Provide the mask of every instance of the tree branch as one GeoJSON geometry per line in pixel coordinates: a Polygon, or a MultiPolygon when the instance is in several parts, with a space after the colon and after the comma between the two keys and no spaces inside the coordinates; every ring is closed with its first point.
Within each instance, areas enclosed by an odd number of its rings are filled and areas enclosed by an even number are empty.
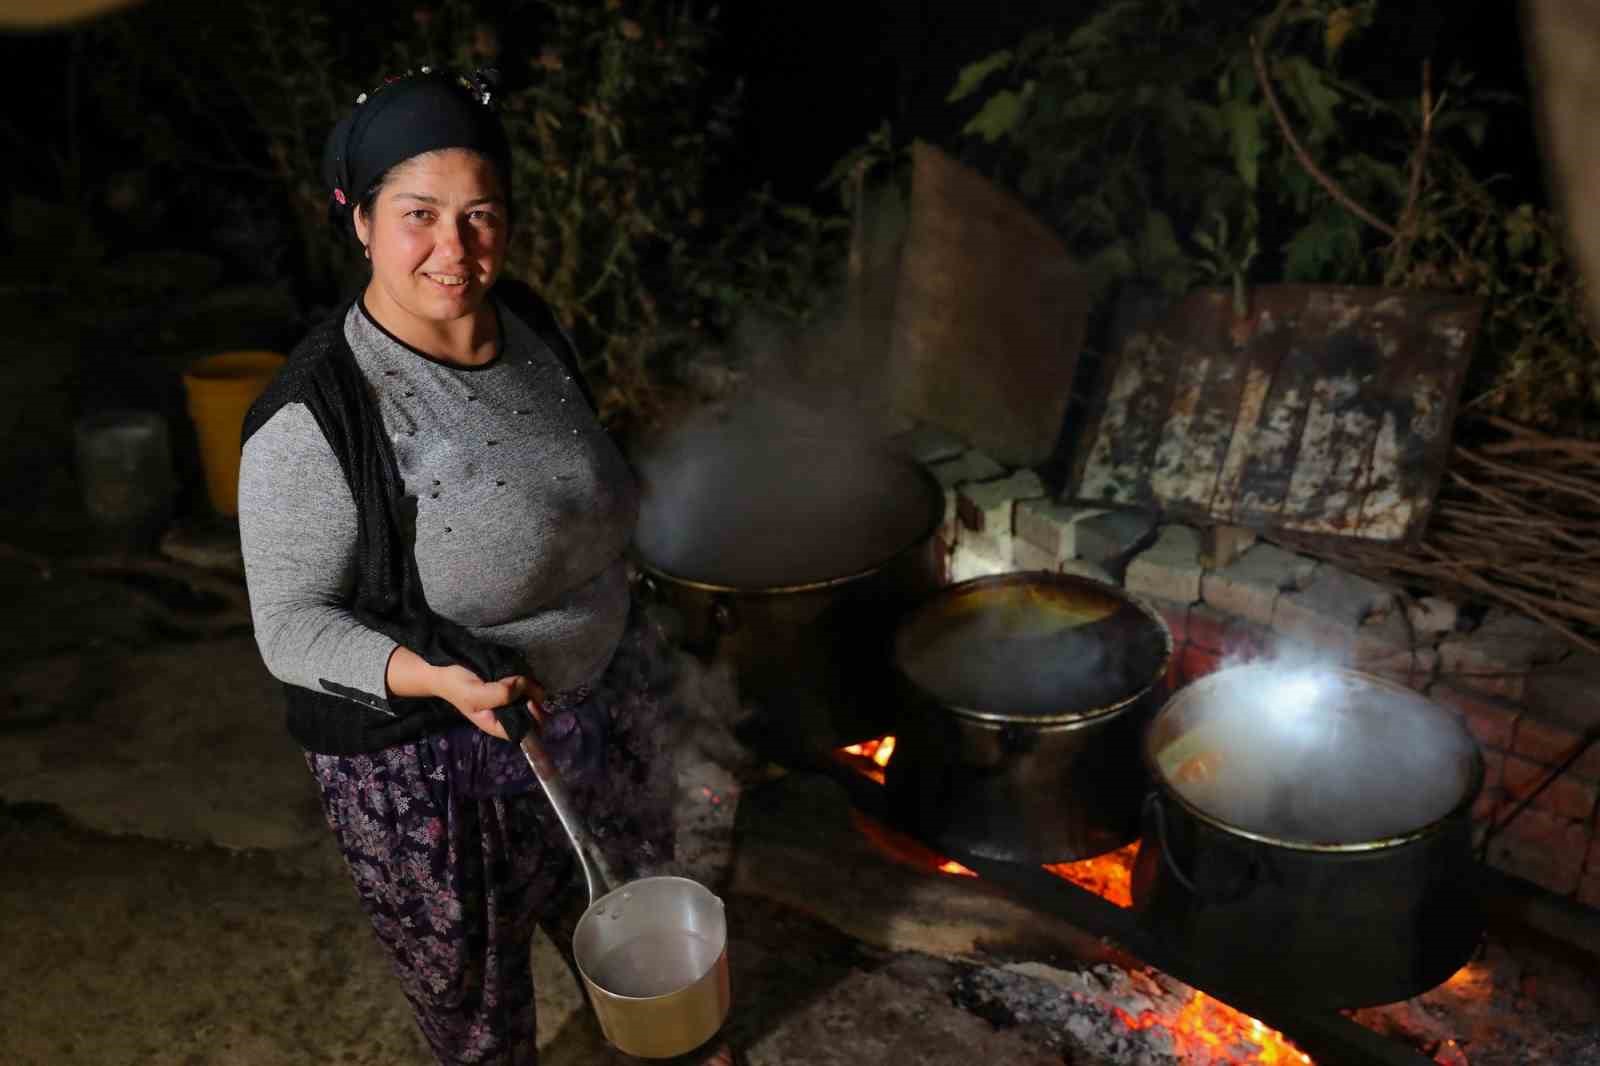
{"type": "Polygon", "coordinates": [[[1319,168],[1296,136],[1274,90],[1264,57],[1264,41],[1251,36],[1250,44],[1257,81],[1283,135],[1303,168],[1339,203],[1355,215],[1392,239],[1399,237],[1395,227],[1382,221],[1352,198],[1335,180],[1319,168]]]}

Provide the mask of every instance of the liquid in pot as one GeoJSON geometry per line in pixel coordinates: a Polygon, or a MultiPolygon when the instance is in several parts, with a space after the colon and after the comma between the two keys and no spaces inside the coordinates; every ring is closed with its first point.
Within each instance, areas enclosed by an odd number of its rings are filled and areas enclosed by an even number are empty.
{"type": "Polygon", "coordinates": [[[1441,820],[1461,803],[1474,784],[1478,755],[1474,740],[1456,716],[1416,694],[1383,686],[1346,671],[1254,665],[1223,670],[1193,685],[1157,716],[1149,740],[1158,770],[1171,787],[1195,808],[1233,827],[1279,841],[1317,845],[1358,845],[1403,837],[1441,820]]]}
{"type": "Polygon", "coordinates": [[[648,998],[670,994],[691,985],[711,970],[721,952],[717,945],[687,930],[660,929],[646,932],[607,951],[587,972],[589,979],[604,990],[615,995],[633,998],[648,998]]]}

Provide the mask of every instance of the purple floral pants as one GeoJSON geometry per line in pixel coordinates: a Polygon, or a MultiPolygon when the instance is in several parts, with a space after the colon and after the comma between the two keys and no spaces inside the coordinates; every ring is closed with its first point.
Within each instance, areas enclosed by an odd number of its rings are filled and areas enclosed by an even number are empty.
{"type": "MultiPolygon", "coordinates": [[[[578,909],[569,895],[576,868],[567,839],[519,750],[466,724],[445,734],[359,756],[306,755],[325,810],[362,902],[425,1036],[442,1066],[530,1066],[537,1061],[530,943],[536,926],[545,923],[564,952],[570,943],[570,918],[578,909]]],[[[635,877],[672,858],[671,678],[664,640],[636,612],[611,664],[596,684],[552,697],[544,736],[577,808],[620,877],[635,877]]]]}

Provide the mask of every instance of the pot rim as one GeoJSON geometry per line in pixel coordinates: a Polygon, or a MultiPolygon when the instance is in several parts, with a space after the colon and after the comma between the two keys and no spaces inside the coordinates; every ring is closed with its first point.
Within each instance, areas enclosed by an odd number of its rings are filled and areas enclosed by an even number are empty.
{"type": "Polygon", "coordinates": [[[622,1004],[659,1003],[681,996],[699,986],[726,964],[729,936],[724,923],[718,957],[705,971],[692,980],[671,991],[650,996],[630,996],[611,991],[590,975],[576,946],[578,927],[589,921],[607,902],[644,882],[671,882],[687,886],[711,897],[721,907],[725,907],[724,901],[705,885],[697,880],[677,875],[655,875],[634,879],[618,886],[589,903],[573,928],[573,962],[586,984],[609,1001],[622,1004]]]}
{"type": "MultiPolygon", "coordinates": [[[[1196,689],[1232,671],[1250,669],[1254,663],[1220,669],[1186,686],[1173,695],[1150,719],[1140,743],[1140,753],[1150,779],[1159,791],[1200,821],[1227,834],[1271,846],[1303,852],[1353,854],[1399,848],[1440,832],[1450,823],[1469,813],[1483,786],[1486,773],[1481,747],[1474,737],[1472,765],[1467,786],[1457,803],[1438,818],[1403,834],[1366,841],[1326,842],[1292,840],[1238,826],[1197,806],[1180,793],[1161,771],[1150,747],[1156,725],[1171,709],[1196,696],[1196,689]]],[[[1370,685],[1412,698],[1427,701],[1425,696],[1397,682],[1349,667],[1328,667],[1326,672],[1354,678],[1370,685]]]]}
{"type": "Polygon", "coordinates": [[[635,544],[631,552],[640,570],[649,576],[664,580],[678,586],[705,592],[746,597],[774,596],[832,589],[873,576],[923,545],[932,537],[944,519],[944,493],[938,482],[924,465],[898,453],[868,450],[868,454],[881,454],[910,469],[928,491],[930,517],[917,535],[876,564],[848,574],[811,582],[757,586],[743,586],[683,577],[649,561],[635,544]]]}
{"type": "Polygon", "coordinates": [[[1170,628],[1160,614],[1141,597],[1120,587],[1080,575],[1046,571],[1023,571],[975,578],[944,586],[910,611],[896,626],[890,657],[895,674],[917,693],[955,716],[980,723],[997,725],[1068,726],[1086,725],[1123,712],[1137,703],[1166,679],[1174,653],[1174,643],[1170,628]],[[898,644],[900,633],[925,610],[932,610],[940,601],[977,589],[1009,585],[1040,583],[1110,591],[1113,597],[1130,605],[1155,624],[1163,639],[1164,646],[1158,669],[1154,670],[1150,681],[1131,694],[1110,704],[1087,710],[1041,715],[1023,715],[967,707],[947,702],[909,676],[900,663],[898,644]]]}

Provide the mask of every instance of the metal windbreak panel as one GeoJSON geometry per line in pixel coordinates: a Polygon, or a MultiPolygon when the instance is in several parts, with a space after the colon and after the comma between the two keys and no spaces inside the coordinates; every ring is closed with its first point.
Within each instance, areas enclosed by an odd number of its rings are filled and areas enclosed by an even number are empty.
{"type": "Polygon", "coordinates": [[[1475,297],[1346,286],[1281,285],[1254,289],[1246,315],[1238,317],[1225,293],[1195,293],[1129,337],[1107,366],[1098,403],[1079,443],[1076,476],[1066,495],[1076,502],[1162,508],[1175,516],[1271,529],[1390,542],[1413,541],[1422,532],[1448,456],[1454,410],[1483,308],[1475,297]]]}

